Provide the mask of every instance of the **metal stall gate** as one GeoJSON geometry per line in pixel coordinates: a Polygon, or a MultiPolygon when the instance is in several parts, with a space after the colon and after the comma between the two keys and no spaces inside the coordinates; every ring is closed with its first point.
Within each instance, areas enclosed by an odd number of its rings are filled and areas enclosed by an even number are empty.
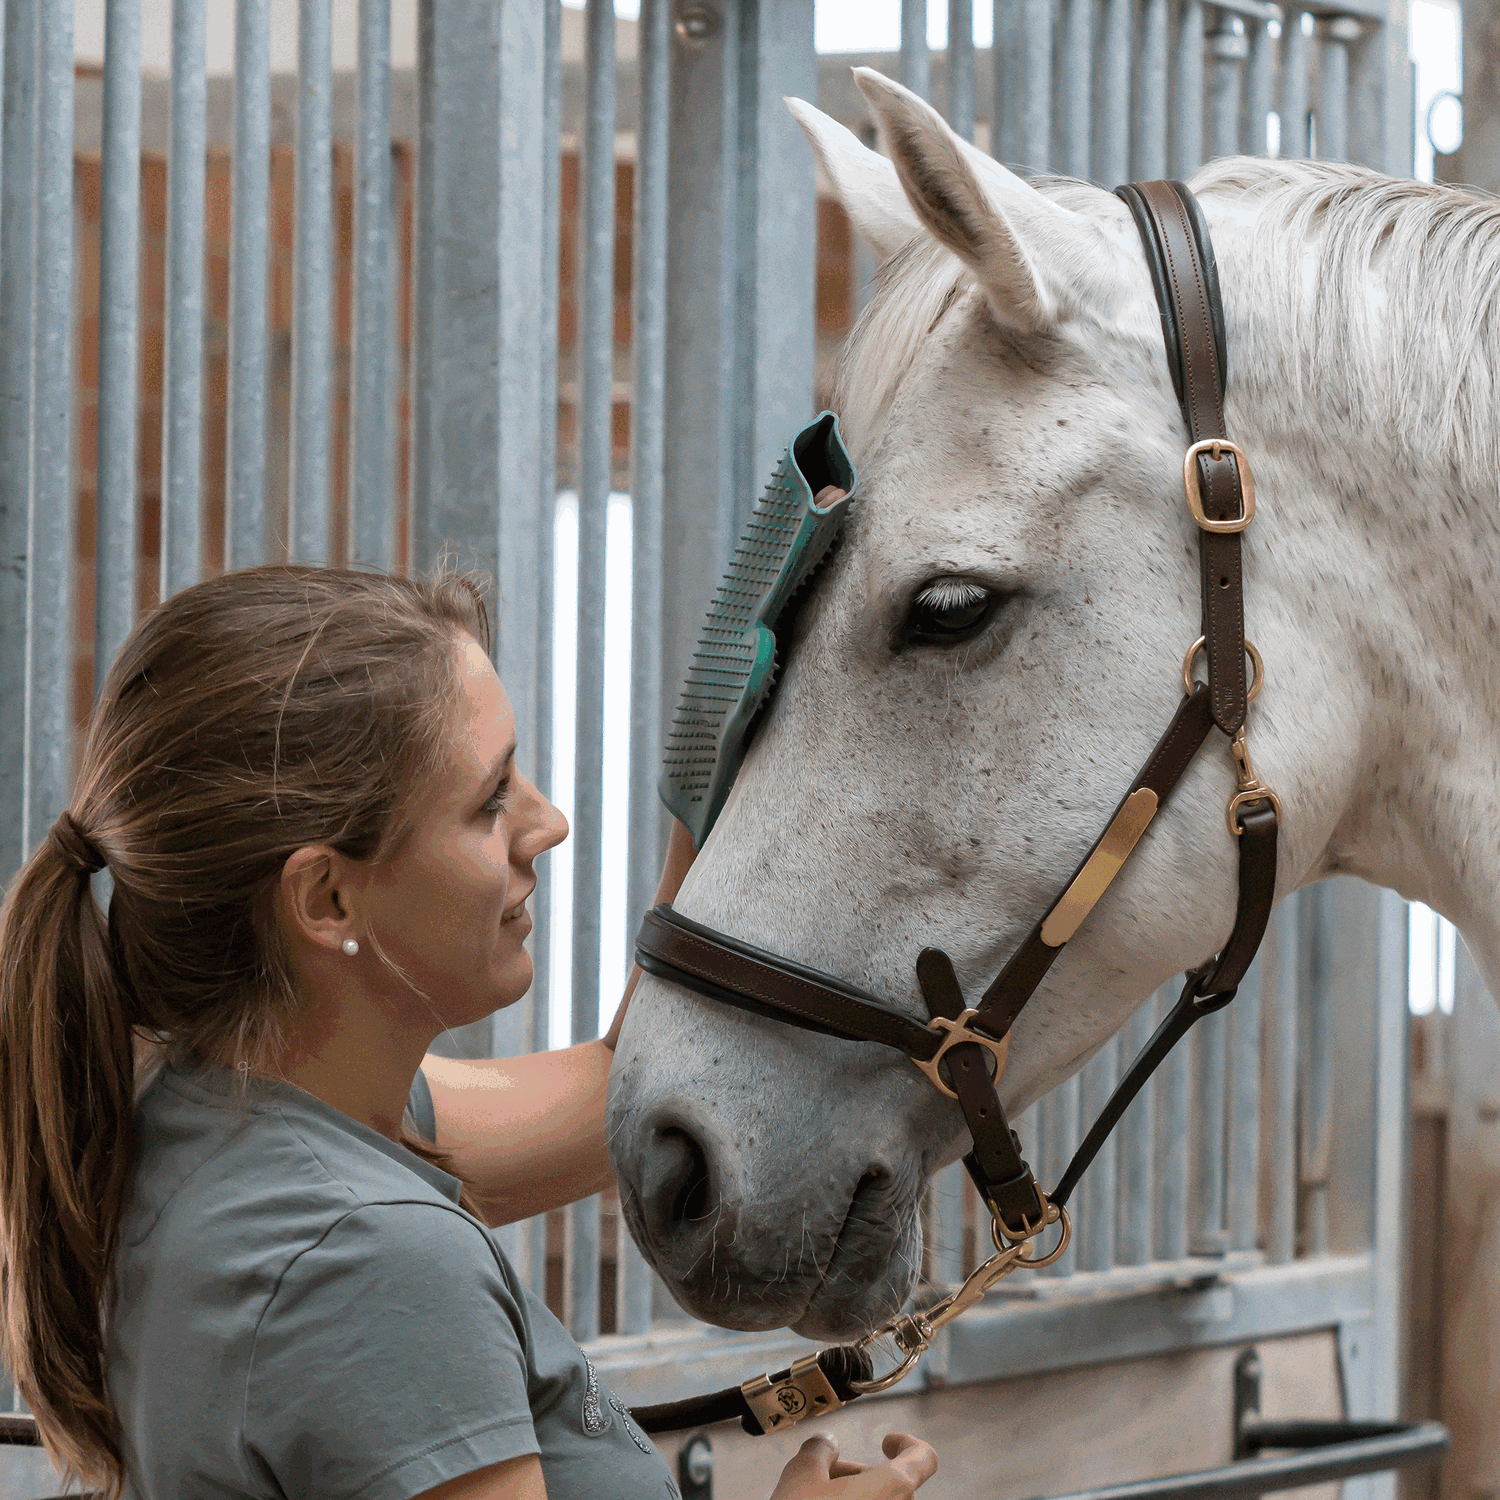
{"type": "MultiPolygon", "coordinates": [[[[550,996],[567,982],[574,1038],[598,1035],[601,975],[624,964],[601,922],[606,812],[606,559],[612,494],[630,517],[627,911],[637,917],[654,889],[664,829],[653,791],[665,709],[741,516],[822,382],[833,335],[816,299],[819,216],[811,158],[780,100],[798,94],[867,131],[846,62],[814,55],[812,0],[642,0],[638,22],[617,22],[610,0],[567,11],[554,0],[362,0],[347,36],[331,0],[171,0],[169,58],[150,64],[164,1],[5,0],[0,225],[0,627],[0,863],[10,873],[68,801],[73,747],[92,692],[142,607],[210,571],[276,558],[425,568],[446,553],[496,578],[497,655],[533,777],[573,782],[572,943],[549,942],[547,912],[566,893],[542,884],[534,999],[444,1044],[467,1056],[547,1045],[550,996]],[[568,662],[553,661],[558,495],[577,512],[578,583],[568,662]],[[85,32],[101,41],[102,66],[74,64],[85,32]],[[554,685],[577,658],[572,702],[554,702],[554,685]],[[570,767],[554,756],[554,729],[575,747],[570,767]]],[[[1395,898],[1336,882],[1288,903],[1242,996],[1143,1095],[1085,1185],[1078,1244],[1049,1274],[1019,1276],[953,1329],[925,1367],[930,1388],[1333,1328],[1350,1411],[1394,1412],[1396,1288],[1404,1133],[1405,910],[1395,898]]],[[[1205,156],[1239,150],[1348,158],[1409,174],[1412,130],[1404,0],[1282,7],[1259,0],[993,0],[993,48],[975,51],[972,0],[950,0],[948,50],[929,54],[925,4],[904,0],[900,58],[877,58],[1005,161],[1113,182],[1192,171],[1205,156]]],[[[506,1231],[510,1253],[628,1399],[664,1400],[782,1363],[795,1338],[729,1335],[681,1320],[599,1199],[506,1231]]],[[[1150,1006],[1085,1071],[1035,1108],[1020,1128],[1049,1179],[1153,1018],[1150,1006]]],[[[927,1276],[955,1281],[978,1255],[973,1201],[951,1171],[932,1193],[927,1276]]]]}

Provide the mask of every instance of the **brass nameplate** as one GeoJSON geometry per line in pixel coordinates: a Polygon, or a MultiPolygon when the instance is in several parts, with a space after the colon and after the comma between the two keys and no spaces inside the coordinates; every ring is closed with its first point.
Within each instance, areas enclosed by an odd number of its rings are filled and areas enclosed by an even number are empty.
{"type": "Polygon", "coordinates": [[[1140,788],[1128,797],[1092,855],[1046,918],[1040,932],[1041,940],[1050,947],[1060,947],[1071,939],[1116,876],[1158,809],[1158,797],[1150,788],[1140,788]]]}
{"type": "Polygon", "coordinates": [[[806,1356],[793,1363],[787,1375],[774,1383],[764,1374],[742,1384],[742,1394],[765,1434],[793,1424],[808,1416],[822,1416],[841,1407],[843,1403],[838,1398],[814,1354],[806,1356]]]}

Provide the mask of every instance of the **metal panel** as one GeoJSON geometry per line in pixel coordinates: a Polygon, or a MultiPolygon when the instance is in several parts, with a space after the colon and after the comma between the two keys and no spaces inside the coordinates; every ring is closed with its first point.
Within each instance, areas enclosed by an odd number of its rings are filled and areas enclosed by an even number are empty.
{"type": "Polygon", "coordinates": [[[927,34],[927,0],[901,0],[901,29],[900,80],[905,86],[924,99],[931,98],[931,65],[927,34]]]}
{"type": "Polygon", "coordinates": [[[96,469],[96,565],[94,667],[95,693],[134,623],[136,597],[137,519],[136,466],[137,447],[141,109],[140,0],[109,0],[106,7],[101,164],[98,415],[96,469]]]}
{"type": "MultiPolygon", "coordinates": [[[[418,125],[413,288],[411,563],[414,569],[429,570],[445,557],[494,578],[498,572],[499,265],[499,8],[488,0],[422,0],[418,12],[417,53],[418,125]]],[[[492,1025],[485,1021],[445,1033],[433,1047],[450,1055],[476,1057],[490,1053],[492,1025]]]]}
{"type": "MultiPolygon", "coordinates": [[[[580,204],[577,264],[580,308],[577,355],[579,373],[578,460],[579,567],[573,849],[572,1030],[575,1043],[598,1036],[600,1011],[599,967],[602,830],[604,610],[605,543],[612,467],[614,206],[615,202],[615,20],[612,0],[589,0],[586,9],[586,99],[579,168],[580,204]]],[[[568,1211],[565,1292],[569,1330],[582,1341],[596,1336],[599,1328],[599,1223],[597,1199],[572,1205],[568,1211]]]]}
{"type": "Polygon", "coordinates": [[[991,0],[992,8],[993,42],[992,47],[991,154],[1004,163],[1018,164],[1021,153],[1020,127],[1022,92],[1022,10],[1023,0],[991,0]]]}
{"type": "Polygon", "coordinates": [[[1360,37],[1362,29],[1358,21],[1348,17],[1334,17],[1323,22],[1318,105],[1318,155],[1324,159],[1342,161],[1349,156],[1349,124],[1350,44],[1360,37]]]}
{"type": "Polygon", "coordinates": [[[1096,0],[1064,0],[1064,19],[1063,58],[1072,63],[1068,71],[1078,73],[1062,91],[1060,129],[1062,152],[1059,168],[1067,174],[1086,180],[1092,176],[1092,90],[1090,80],[1090,64],[1094,51],[1094,20],[1096,0]]]}
{"type": "Polygon", "coordinates": [[[672,684],[664,681],[659,649],[663,617],[663,474],[666,422],[668,194],[671,22],[670,0],[643,0],[637,31],[639,86],[633,263],[631,433],[632,561],[632,627],[629,935],[653,900],[664,850],[664,813],[656,792],[664,701],[668,701],[672,684]]]}
{"type": "Polygon", "coordinates": [[[1052,108],[1054,8],[1052,0],[1019,0],[1022,10],[1022,65],[1019,143],[1021,164],[1034,170],[1048,170],[1052,160],[1052,108]]]}
{"type": "MultiPolygon", "coordinates": [[[[1038,1157],[1046,1164],[1041,1178],[1044,1184],[1054,1184],[1060,1179],[1078,1144],[1080,1137],[1080,1102],[1081,1080],[1076,1074],[1056,1088],[1041,1101],[1040,1112],[1045,1151],[1038,1150],[1038,1157]]],[[[1077,1267],[1078,1250],[1076,1240],[1061,1257],[1041,1274],[1048,1277],[1068,1277],[1077,1267]]],[[[1050,1235],[1042,1241],[1043,1249],[1050,1249],[1056,1238],[1050,1235]]]]}
{"type": "Polygon", "coordinates": [[[391,73],[391,0],[360,0],[358,15],[358,131],[356,141],[353,266],[353,308],[350,360],[347,551],[350,559],[388,569],[395,559],[393,462],[394,456],[393,368],[391,338],[393,284],[390,101],[391,73]]]}
{"type": "Polygon", "coordinates": [[[1303,919],[1310,939],[1304,943],[1304,981],[1301,996],[1299,1110],[1299,1179],[1305,1218],[1303,1252],[1312,1255],[1326,1254],[1329,1244],[1329,1179],[1332,1141],[1333,1023],[1330,988],[1331,946],[1334,936],[1329,887],[1326,882],[1302,893],[1303,919]]]}
{"type": "Polygon", "coordinates": [[[961,137],[972,142],[974,135],[975,109],[975,53],[973,31],[973,0],[950,0],[948,50],[949,93],[948,122],[961,137]]]}
{"type": "Polygon", "coordinates": [[[4,552],[0,573],[0,761],[0,847],[6,879],[23,860],[26,619],[32,393],[31,371],[35,212],[37,0],[7,0],[4,21],[4,44],[3,163],[0,167],[0,545],[4,552]]]}
{"type": "MultiPolygon", "coordinates": [[[[1182,1260],[1188,1253],[1189,1234],[1188,1199],[1190,1058],[1188,1049],[1180,1046],[1167,1059],[1156,1073],[1157,1211],[1155,1259],[1166,1261],[1182,1260]]],[[[1163,1018],[1176,998],[1171,985],[1158,992],[1158,1018],[1163,1018]]]]}
{"type": "Polygon", "coordinates": [[[196,581],[200,575],[202,542],[201,475],[204,193],[206,154],[205,8],[201,0],[173,0],[171,103],[171,142],[169,158],[160,549],[160,591],[163,598],[196,581]]]}
{"type": "Polygon", "coordinates": [[[270,65],[270,0],[237,0],[234,93],[235,113],[231,208],[230,306],[225,521],[225,567],[244,567],[262,562],[266,554],[265,488],[266,484],[268,214],[271,118],[270,65]]]}
{"type": "MultiPolygon", "coordinates": [[[[1115,1263],[1115,1207],[1117,1196],[1117,1155],[1120,1143],[1117,1135],[1106,1142],[1080,1183],[1076,1209],[1078,1224],[1077,1268],[1081,1271],[1105,1271],[1115,1263]]],[[[1082,1125],[1085,1129],[1102,1111],[1118,1079],[1119,1040],[1112,1038],[1088,1063],[1081,1074],[1080,1103],[1082,1125]]]]}
{"type": "Polygon", "coordinates": [[[1248,22],[1249,55],[1245,81],[1245,117],[1242,136],[1244,152],[1254,155],[1266,155],[1269,149],[1268,134],[1269,116],[1273,108],[1273,91],[1276,41],[1271,37],[1268,23],[1262,19],[1248,22]]]}
{"type": "Polygon", "coordinates": [[[299,19],[292,340],[290,469],[288,499],[288,553],[292,560],[319,563],[331,560],[332,321],[335,292],[332,262],[332,105],[331,0],[300,0],[299,19]]]}
{"type": "Polygon", "coordinates": [[[1103,27],[1098,65],[1098,103],[1094,123],[1094,168],[1098,181],[1110,187],[1126,181],[1130,176],[1131,78],[1135,23],[1133,0],[1104,0],[1103,27]]]}
{"type": "Polygon", "coordinates": [[[1280,156],[1293,159],[1305,158],[1309,151],[1308,128],[1308,94],[1311,51],[1304,21],[1310,14],[1303,9],[1289,8],[1283,22],[1281,50],[1280,156]]]}
{"type": "Polygon", "coordinates": [[[34,848],[69,799],[71,786],[74,497],[72,485],[73,409],[72,367],[74,54],[72,0],[43,0],[38,15],[36,64],[37,86],[33,411],[26,606],[25,777],[23,848],[34,848]]]}
{"type": "Polygon", "coordinates": [[[1201,0],[1181,0],[1178,15],[1175,86],[1173,90],[1171,148],[1174,176],[1186,179],[1203,161],[1205,7],[1201,0]]]}
{"type": "MultiPolygon", "coordinates": [[[[1118,1129],[1117,1164],[1117,1186],[1116,1263],[1124,1267],[1143,1265],[1152,1258],[1155,1191],[1154,1084],[1149,1080],[1122,1118],[1118,1129]]],[[[1122,1033],[1121,1059],[1126,1065],[1140,1053],[1154,1030],[1157,1004],[1154,996],[1139,1007],[1122,1033]]]]}
{"type": "Polygon", "coordinates": [[[1219,1255],[1228,1247],[1225,1226],[1225,1081],[1227,1017],[1222,1010],[1201,1020],[1188,1037],[1192,1070],[1192,1148],[1190,1152],[1190,1249],[1194,1254],[1219,1255]]]}
{"type": "Polygon", "coordinates": [[[1136,90],[1137,108],[1131,176],[1143,181],[1164,177],[1167,171],[1168,111],[1169,0],[1143,0],[1141,20],[1140,53],[1136,90]]]}
{"type": "Polygon", "coordinates": [[[1259,957],[1240,983],[1238,995],[1227,1010],[1227,1138],[1225,1196],[1225,1226],[1229,1250],[1251,1250],[1259,1243],[1261,1051],[1261,975],[1259,957]]]}
{"type": "Polygon", "coordinates": [[[1259,962],[1265,1023],[1264,1119],[1267,1123],[1265,1170],[1268,1186],[1266,1253],[1273,1265],[1289,1262],[1296,1252],[1297,1212],[1297,1152],[1296,1119],[1298,1043],[1302,960],[1301,901],[1295,893],[1284,900],[1272,916],[1266,947],[1259,962]]]}
{"type": "Polygon", "coordinates": [[[1209,153],[1213,157],[1237,154],[1241,151],[1241,109],[1243,64],[1249,53],[1249,42],[1243,18],[1220,10],[1209,40],[1213,60],[1209,93],[1210,135],[1209,153]]]}

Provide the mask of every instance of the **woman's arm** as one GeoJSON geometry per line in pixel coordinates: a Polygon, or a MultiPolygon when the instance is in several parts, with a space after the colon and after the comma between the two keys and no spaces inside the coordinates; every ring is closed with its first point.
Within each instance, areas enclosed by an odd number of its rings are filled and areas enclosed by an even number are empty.
{"type": "MultiPolygon", "coordinates": [[[[507,1224],[591,1195],[611,1181],[611,1170],[603,1134],[608,1071],[623,1017],[641,971],[632,966],[622,1002],[607,1035],[600,1040],[514,1058],[459,1061],[428,1054],[422,1066],[433,1097],[438,1146],[453,1153],[455,1167],[465,1177],[491,1224],[507,1224]]],[[[696,855],[689,832],[674,819],[656,900],[672,901],[696,855]]]]}

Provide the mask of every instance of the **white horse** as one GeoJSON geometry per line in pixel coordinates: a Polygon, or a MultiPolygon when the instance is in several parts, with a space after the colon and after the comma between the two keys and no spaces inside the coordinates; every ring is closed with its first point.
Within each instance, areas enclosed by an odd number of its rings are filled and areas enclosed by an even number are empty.
{"type": "MultiPolygon", "coordinates": [[[[776,703],[677,904],[687,916],[868,988],[925,1019],[913,961],[929,942],[950,952],[967,995],[980,993],[1091,844],[1180,700],[1183,653],[1199,632],[1198,538],[1181,491],[1185,437],[1139,235],[1121,201],[1073,181],[1032,186],[963,142],[919,99],[876,73],[859,71],[893,161],[804,103],[792,104],[854,224],[885,258],[877,293],[846,348],[836,404],[862,478],[856,515],[802,620],[776,703]]],[[[1228,323],[1227,430],[1250,454],[1260,501],[1244,545],[1247,632],[1265,658],[1266,685],[1247,722],[1256,769],[1281,795],[1278,895],[1332,873],[1353,873],[1433,905],[1459,926],[1492,991],[1500,994],[1500,634],[1500,425],[1494,359],[1500,327],[1500,205],[1347,166],[1232,158],[1193,178],[1211,228],[1228,323]]],[[[959,1113],[902,1055],[761,1020],[645,977],[629,1010],[611,1078],[610,1129],[625,1209],[640,1246],[686,1308],[721,1325],[841,1337],[884,1320],[905,1298],[920,1260],[922,1185],[967,1143],[959,1113]]],[[[1223,814],[1235,784],[1226,740],[1217,731],[1017,1024],[1000,1094],[1012,1115],[1077,1070],[1157,985],[1217,951],[1233,922],[1238,857],[1223,814]]]]}

